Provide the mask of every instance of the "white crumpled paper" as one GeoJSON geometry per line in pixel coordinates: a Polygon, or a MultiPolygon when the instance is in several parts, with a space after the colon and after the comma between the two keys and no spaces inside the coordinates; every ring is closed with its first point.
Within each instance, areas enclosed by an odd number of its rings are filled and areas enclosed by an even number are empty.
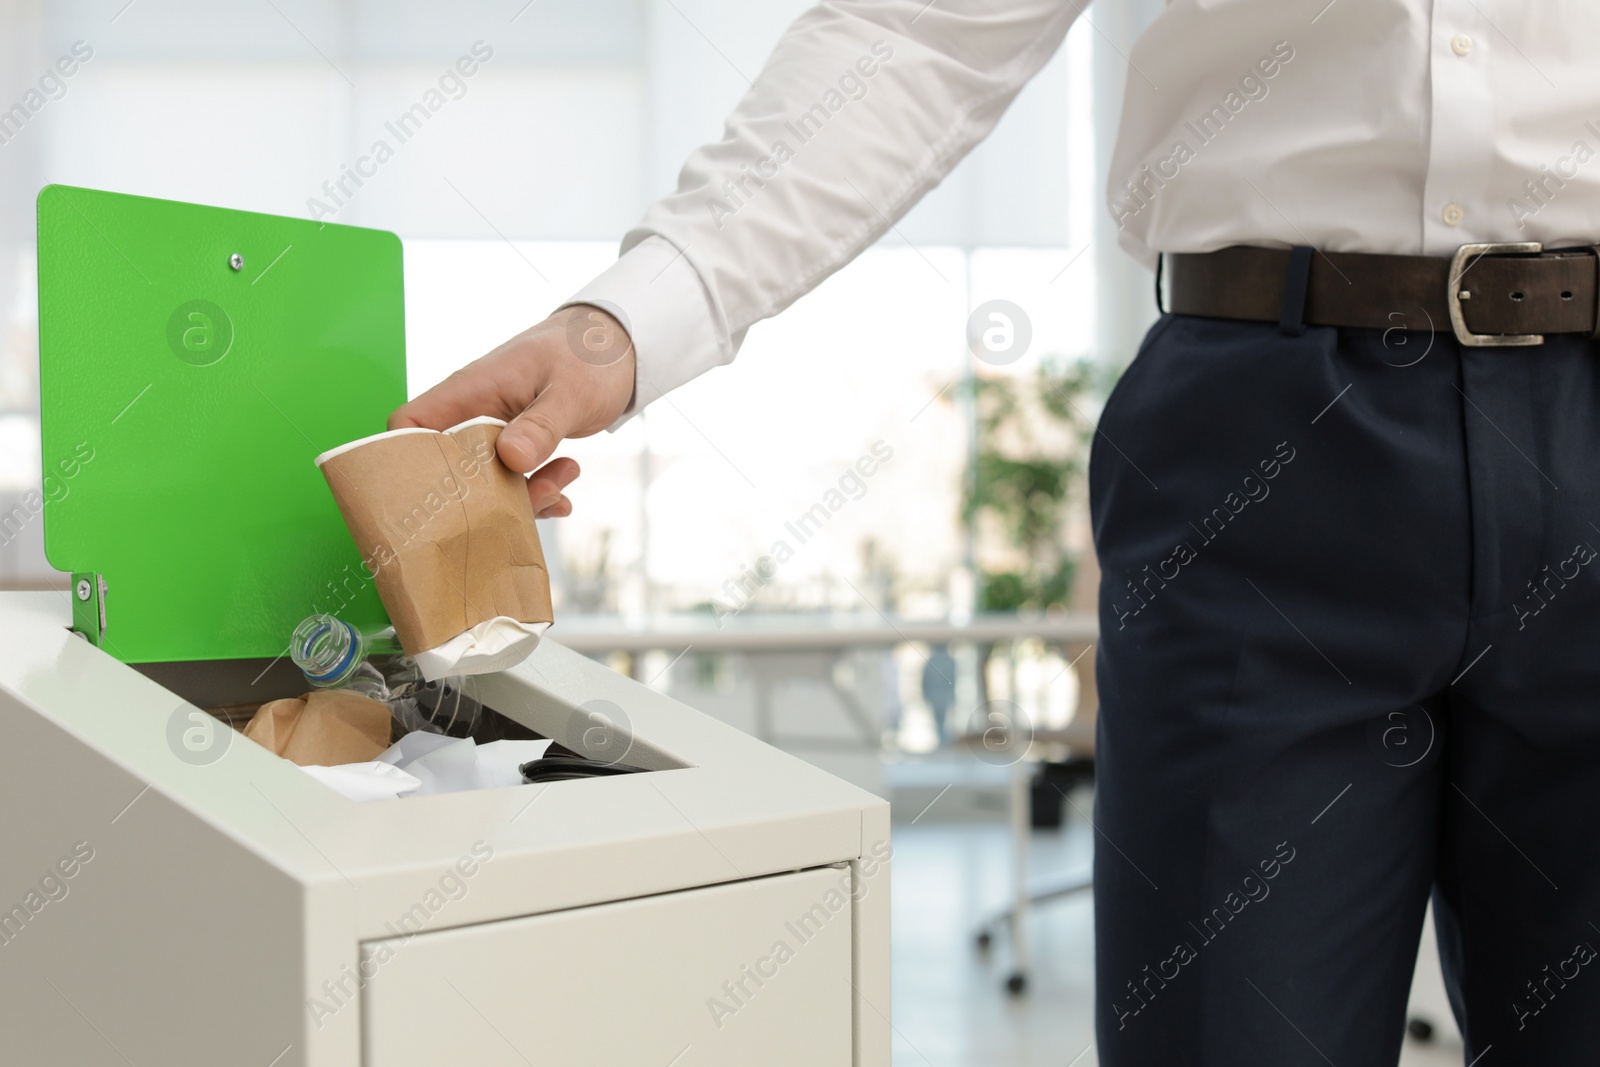
{"type": "Polygon", "coordinates": [[[360,802],[393,798],[415,789],[420,783],[417,778],[389,763],[373,761],[332,766],[307,765],[301,767],[306,773],[349,799],[360,802]]]}
{"type": "Polygon", "coordinates": [[[301,769],[348,799],[359,802],[521,785],[520,764],[543,757],[552,742],[548,740],[501,740],[478,746],[472,738],[459,739],[423,731],[411,731],[372,761],[331,767],[307,766],[301,769]]]}

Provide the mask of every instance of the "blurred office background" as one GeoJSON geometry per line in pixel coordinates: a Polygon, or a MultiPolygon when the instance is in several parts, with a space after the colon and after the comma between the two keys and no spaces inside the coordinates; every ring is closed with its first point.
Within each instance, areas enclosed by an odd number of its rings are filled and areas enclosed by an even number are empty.
{"type": "MultiPolygon", "coordinates": [[[[1070,895],[1033,911],[1027,994],[1003,989],[1019,961],[1002,929],[987,954],[973,944],[979,925],[1012,897],[1014,840],[1028,840],[1034,878],[1083,876],[1092,847],[1089,735],[1094,581],[1082,471],[1098,405],[1154,315],[1150,275],[1118,253],[1100,192],[1132,40],[1159,0],[1099,0],[982,147],[876,246],[777,320],[753,327],[737,363],[689,385],[620,430],[566,446],[583,466],[572,518],[542,524],[563,636],[632,675],[893,800],[896,814],[896,1063],[1093,1064],[1089,894],[1070,895]],[[968,346],[968,316],[992,299],[1020,307],[1032,340],[1004,366],[975,359],[968,346]],[[1019,757],[978,751],[962,737],[1017,724],[1062,740],[1019,757]],[[834,489],[845,501],[803,545],[787,527],[834,489]],[[840,481],[873,450],[893,450],[870,477],[840,481]],[[939,627],[989,626],[984,639],[939,639],[939,627]],[[1045,780],[1033,760],[1041,754],[1075,771],[1045,780]],[[764,563],[782,540],[793,557],[764,563]],[[829,629],[867,636],[827,643],[829,629]]],[[[337,222],[393,229],[405,242],[410,389],[415,394],[542,317],[614,258],[617,241],[650,200],[672,189],[683,156],[720,133],[722,121],[804,0],[400,0],[0,0],[0,113],[39,91],[0,141],[0,587],[66,589],[43,555],[40,519],[21,503],[40,486],[32,198],[53,182],[304,217],[321,201],[337,222]],[[351,197],[327,189],[444,75],[473,46],[493,54],[351,197]],[[76,47],[80,60],[70,78],[48,75],[76,47]]]]}

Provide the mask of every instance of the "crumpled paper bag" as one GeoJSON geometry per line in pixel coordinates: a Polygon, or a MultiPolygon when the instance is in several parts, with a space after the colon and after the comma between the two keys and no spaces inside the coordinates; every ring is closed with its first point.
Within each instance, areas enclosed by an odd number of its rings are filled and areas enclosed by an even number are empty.
{"type": "Polygon", "coordinates": [[[419,428],[397,430],[354,441],[316,457],[406,653],[416,661],[425,679],[503,670],[527,657],[553,619],[549,579],[524,478],[501,463],[494,447],[505,422],[487,417],[470,420],[443,432],[419,428]]]}
{"type": "Polygon", "coordinates": [[[351,764],[375,760],[389,745],[391,714],[388,705],[350,690],[317,690],[300,697],[272,701],[262,705],[244,728],[243,734],[276,754],[302,766],[351,764]]]}

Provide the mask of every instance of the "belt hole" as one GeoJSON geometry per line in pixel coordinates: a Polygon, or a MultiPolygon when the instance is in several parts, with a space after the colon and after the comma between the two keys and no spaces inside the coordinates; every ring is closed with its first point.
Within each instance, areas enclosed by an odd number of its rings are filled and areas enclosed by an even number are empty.
{"type": "Polygon", "coordinates": [[[1510,298],[1514,301],[1519,302],[1525,299],[1525,294],[1521,291],[1512,291],[1510,294],[1510,298]]]}
{"type": "Polygon", "coordinates": [[[1570,301],[1573,297],[1574,294],[1570,291],[1563,291],[1561,294],[1561,299],[1565,301],[1570,301]]]}

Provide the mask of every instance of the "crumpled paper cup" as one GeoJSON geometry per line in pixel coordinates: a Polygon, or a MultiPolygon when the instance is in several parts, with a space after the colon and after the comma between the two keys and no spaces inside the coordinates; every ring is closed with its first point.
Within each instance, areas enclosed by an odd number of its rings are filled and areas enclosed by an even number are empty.
{"type": "Polygon", "coordinates": [[[503,670],[526,658],[553,620],[549,579],[524,478],[500,462],[494,446],[505,422],[487,417],[470,420],[443,432],[417,428],[397,430],[354,441],[316,458],[407,654],[416,660],[426,680],[503,670]]]}

